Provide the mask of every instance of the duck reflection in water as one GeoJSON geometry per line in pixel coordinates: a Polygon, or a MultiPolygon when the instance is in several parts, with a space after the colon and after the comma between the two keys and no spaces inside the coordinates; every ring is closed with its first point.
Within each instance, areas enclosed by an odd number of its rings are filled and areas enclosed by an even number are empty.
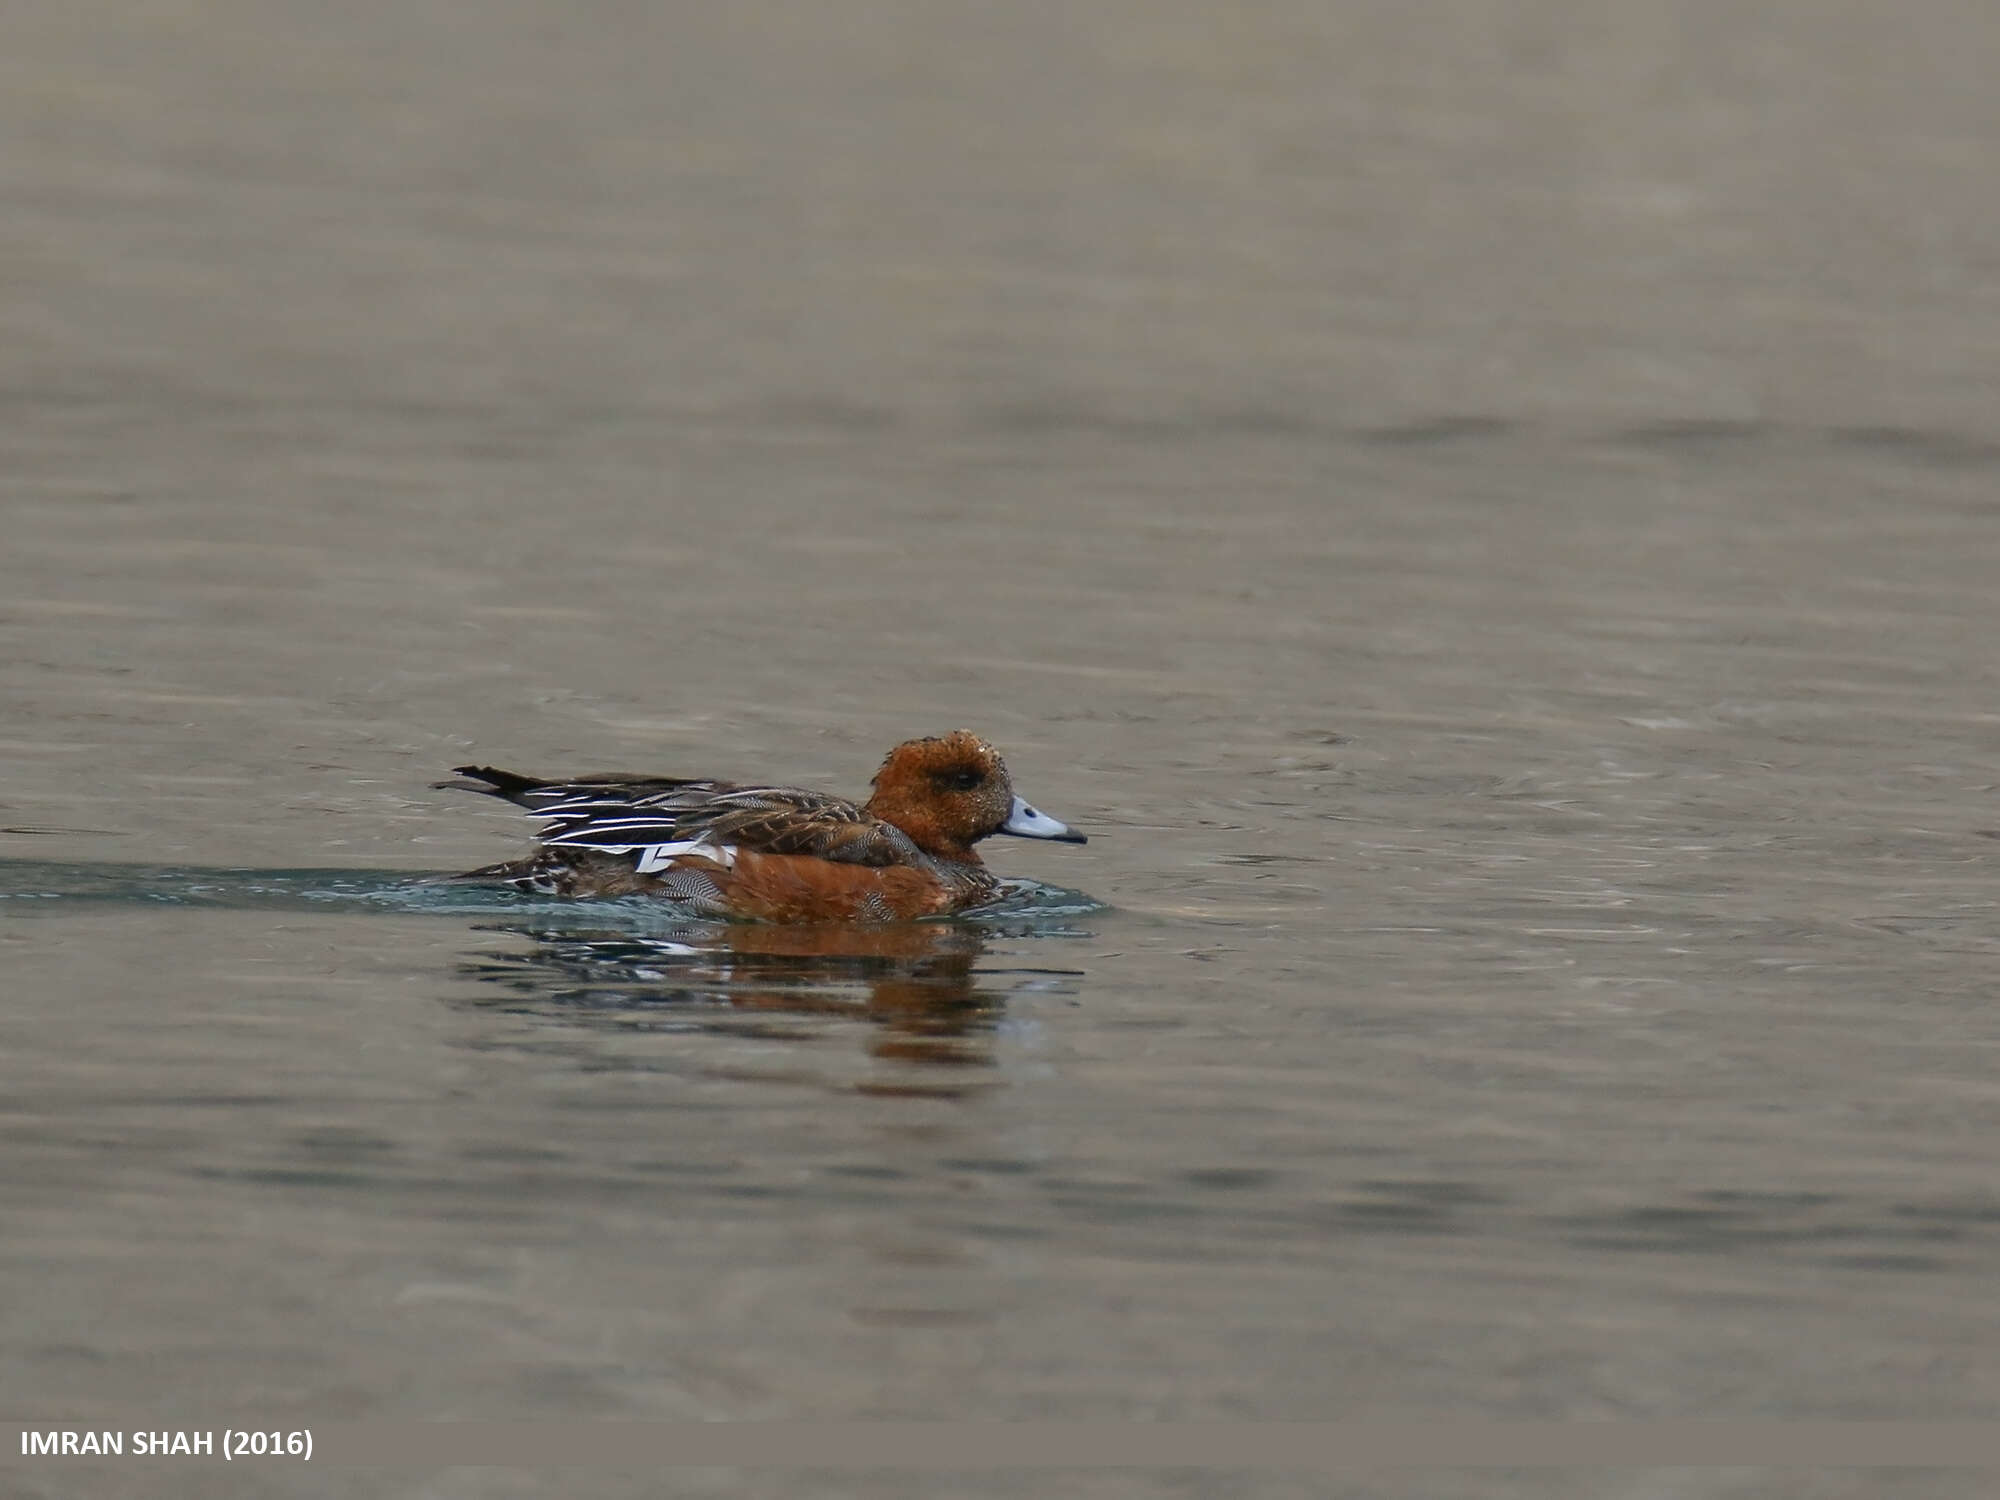
{"type": "Polygon", "coordinates": [[[532,1011],[583,1024],[648,1029],[698,1030],[773,1037],[798,1034],[760,1024],[760,1017],[849,1017],[874,1023],[869,1050],[876,1058],[932,1065],[991,1067],[990,1039],[1006,1000],[1005,990],[978,982],[974,967],[986,949],[988,930],[973,925],[925,922],[863,926],[704,923],[640,932],[506,924],[480,928],[527,937],[529,951],[492,951],[477,955],[464,970],[511,993],[505,1008],[532,1011]]]}

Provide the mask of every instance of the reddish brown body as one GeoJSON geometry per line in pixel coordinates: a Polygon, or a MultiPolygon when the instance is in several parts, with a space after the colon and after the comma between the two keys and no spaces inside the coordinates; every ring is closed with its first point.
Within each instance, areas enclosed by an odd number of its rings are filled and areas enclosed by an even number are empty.
{"type": "Polygon", "coordinates": [[[911,866],[876,868],[837,863],[813,856],[773,855],[739,852],[731,869],[689,859],[683,868],[700,868],[717,887],[732,916],[781,923],[911,920],[958,910],[968,895],[985,895],[994,884],[990,874],[979,880],[942,881],[935,873],[911,866]]]}

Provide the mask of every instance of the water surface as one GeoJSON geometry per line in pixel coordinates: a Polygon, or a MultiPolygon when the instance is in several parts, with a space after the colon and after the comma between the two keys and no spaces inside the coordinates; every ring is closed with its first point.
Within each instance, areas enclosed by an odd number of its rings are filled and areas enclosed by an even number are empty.
{"type": "MultiPolygon", "coordinates": [[[[75,6],[25,6],[1,66],[11,292],[1,303],[0,794],[0,1260],[9,1278],[0,1403],[26,1420],[100,1425],[389,1419],[1990,1418],[2000,1407],[1995,979],[2000,963],[2000,624],[1991,24],[1980,15],[1535,5],[1406,9],[894,6],[564,7],[153,10],[110,28],[75,6]],[[888,745],[963,724],[998,743],[1024,796],[1091,835],[1083,850],[995,841],[995,868],[1058,893],[986,922],[804,936],[421,884],[519,851],[521,820],[426,788],[455,763],[766,777],[858,794],[888,745]]],[[[1973,1497],[1976,1475],[1691,1470],[1355,1477],[1080,1474],[1064,1493],[1973,1497]]],[[[657,1494],[651,1477],[386,1478],[395,1494],[657,1494]]],[[[936,1495],[933,1480],[767,1473],[689,1478],[721,1493],[936,1495]]],[[[101,1468],[98,1494],[208,1494],[203,1476],[101,1468]]],[[[1049,1476],[984,1474],[950,1493],[1045,1494],[1049,1476]]]]}

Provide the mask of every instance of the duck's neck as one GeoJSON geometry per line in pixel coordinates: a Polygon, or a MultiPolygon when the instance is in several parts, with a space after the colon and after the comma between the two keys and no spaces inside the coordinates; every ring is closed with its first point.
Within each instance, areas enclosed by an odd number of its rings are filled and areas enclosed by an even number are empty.
{"type": "Polygon", "coordinates": [[[895,827],[911,839],[922,852],[936,859],[962,865],[980,866],[984,863],[972,845],[945,831],[920,811],[898,804],[892,799],[885,799],[878,794],[864,808],[872,816],[895,827]]]}

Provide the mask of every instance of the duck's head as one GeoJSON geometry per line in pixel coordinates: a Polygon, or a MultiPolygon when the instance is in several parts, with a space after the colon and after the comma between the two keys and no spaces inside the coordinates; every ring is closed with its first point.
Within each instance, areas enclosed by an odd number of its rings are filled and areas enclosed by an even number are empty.
{"type": "Polygon", "coordinates": [[[943,736],[906,741],[891,751],[874,777],[868,812],[905,832],[925,853],[966,862],[979,863],[971,845],[995,833],[1082,844],[1087,837],[1032,807],[1014,793],[1004,761],[992,746],[964,729],[943,736]]]}

